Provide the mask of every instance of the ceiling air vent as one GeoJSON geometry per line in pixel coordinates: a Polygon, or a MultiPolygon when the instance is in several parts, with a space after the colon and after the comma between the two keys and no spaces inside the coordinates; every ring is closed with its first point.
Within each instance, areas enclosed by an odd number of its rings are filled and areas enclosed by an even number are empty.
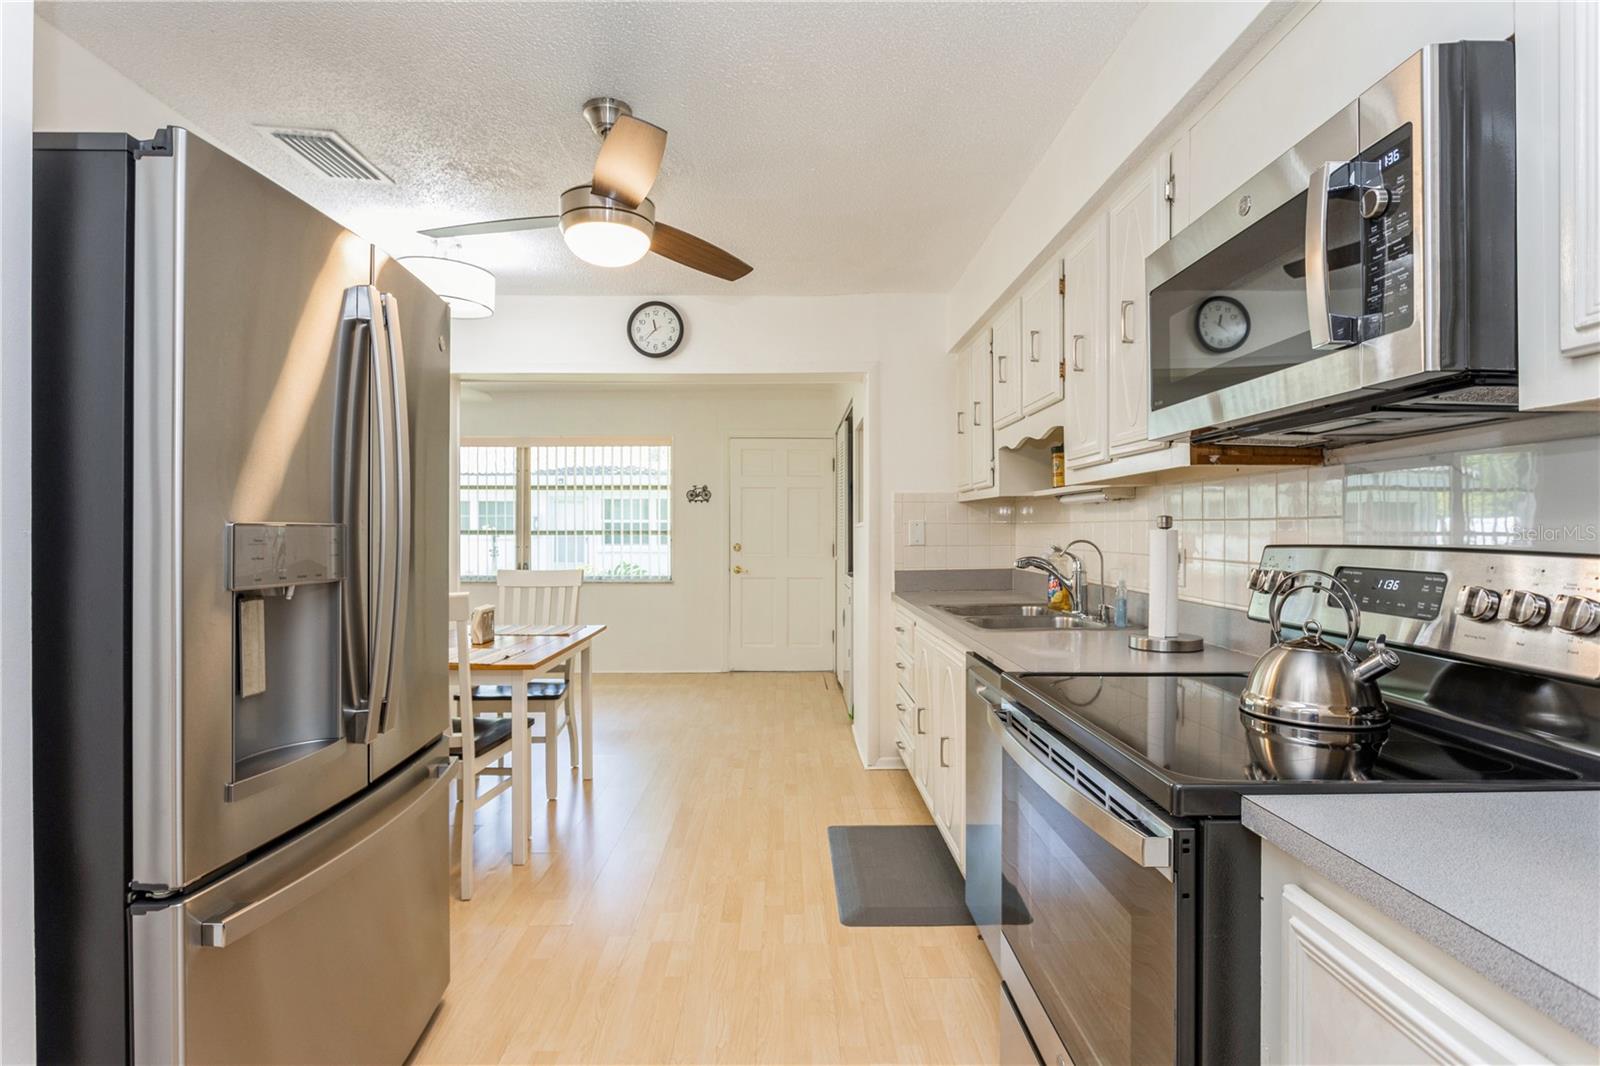
{"type": "Polygon", "coordinates": [[[343,180],[389,183],[390,179],[362,155],[336,132],[330,130],[298,129],[258,126],[259,130],[291,150],[316,171],[326,177],[343,180]]]}

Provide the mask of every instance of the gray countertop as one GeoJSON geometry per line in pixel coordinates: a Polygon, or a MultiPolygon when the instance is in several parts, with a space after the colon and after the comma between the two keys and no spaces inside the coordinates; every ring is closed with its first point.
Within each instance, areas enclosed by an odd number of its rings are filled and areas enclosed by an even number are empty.
{"type": "Polygon", "coordinates": [[[1259,796],[1245,798],[1242,818],[1248,828],[1588,1041],[1600,1045],[1600,791],[1259,796]]]}
{"type": "Polygon", "coordinates": [[[1080,673],[1247,673],[1255,658],[1208,644],[1201,652],[1170,654],[1133,651],[1128,645],[1128,635],[1143,631],[1143,626],[1120,630],[985,630],[937,608],[941,605],[961,606],[984,603],[1038,603],[1040,599],[1005,590],[915,592],[895,593],[895,602],[961,647],[980,655],[1005,672],[1080,673]]]}

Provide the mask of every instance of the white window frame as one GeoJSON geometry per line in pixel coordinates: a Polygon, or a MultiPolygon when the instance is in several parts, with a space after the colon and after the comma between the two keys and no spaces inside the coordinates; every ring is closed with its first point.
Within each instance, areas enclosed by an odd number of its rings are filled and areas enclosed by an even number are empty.
{"type": "MultiPolygon", "coordinates": [[[[515,449],[514,501],[514,542],[516,546],[515,569],[529,569],[532,551],[532,449],[548,447],[619,447],[638,446],[674,448],[671,437],[606,437],[462,437],[458,447],[507,447],[515,449]]],[[[671,584],[675,579],[674,534],[677,523],[675,496],[676,472],[669,457],[664,501],[667,575],[659,577],[605,577],[586,568],[585,581],[612,585],[631,584],[660,585],[671,584]]],[[[647,502],[644,519],[613,520],[628,523],[642,521],[645,525],[643,549],[663,533],[651,530],[652,520],[660,516],[660,507],[650,507],[647,502]]],[[[490,584],[495,578],[464,574],[459,577],[463,584],[490,584]]],[[[605,503],[604,496],[599,504],[601,542],[606,534],[605,503]]],[[[460,510],[462,485],[457,484],[457,506],[460,510]]],[[[629,544],[609,545],[610,550],[626,549],[629,544]]],[[[563,565],[580,566],[584,564],[573,562],[563,565]]],[[[660,491],[652,485],[648,492],[660,491]]]]}

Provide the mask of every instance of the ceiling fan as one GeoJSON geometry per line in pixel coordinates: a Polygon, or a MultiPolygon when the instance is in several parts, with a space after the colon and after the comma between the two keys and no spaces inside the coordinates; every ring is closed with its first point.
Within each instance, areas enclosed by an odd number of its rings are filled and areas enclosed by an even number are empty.
{"type": "Polygon", "coordinates": [[[753,268],[728,252],[686,232],[655,220],[655,205],[647,196],[659,173],[667,136],[666,130],[633,117],[629,104],[609,96],[588,100],[582,114],[602,141],[590,184],[571,187],[561,194],[558,214],[502,219],[422,230],[424,237],[447,238],[559,227],[566,245],[581,259],[598,266],[617,267],[633,264],[649,252],[730,282],[746,276],[753,268]]]}

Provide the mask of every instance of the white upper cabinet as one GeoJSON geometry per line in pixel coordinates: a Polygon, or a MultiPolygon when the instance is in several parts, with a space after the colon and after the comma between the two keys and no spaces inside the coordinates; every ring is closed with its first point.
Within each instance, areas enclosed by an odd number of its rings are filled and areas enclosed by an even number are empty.
{"type": "Polygon", "coordinates": [[[1020,329],[1020,309],[1018,301],[1008,303],[991,323],[993,382],[993,415],[994,429],[1012,424],[1022,416],[1022,384],[1023,380],[1019,337],[1020,329]]]}
{"type": "Polygon", "coordinates": [[[956,437],[955,462],[956,483],[958,492],[971,490],[973,469],[972,463],[974,450],[971,443],[974,433],[971,422],[973,400],[972,373],[973,346],[959,350],[954,361],[956,407],[953,420],[956,437]]]}
{"type": "Polygon", "coordinates": [[[971,401],[968,410],[970,431],[967,436],[970,453],[970,489],[974,491],[992,488],[995,483],[993,405],[993,337],[992,330],[983,330],[971,348],[969,372],[971,401]]]}
{"type": "Polygon", "coordinates": [[[1066,368],[1064,426],[1064,458],[1068,466],[1086,466],[1105,461],[1109,456],[1107,429],[1107,376],[1105,370],[1106,321],[1106,216],[1102,211],[1069,241],[1065,253],[1065,344],[1066,368]]]}
{"type": "Polygon", "coordinates": [[[1060,401],[1063,394],[1064,365],[1063,358],[1063,266],[1060,259],[1052,259],[1024,289],[1020,299],[1021,311],[1020,335],[1021,349],[1021,410],[1024,415],[1032,414],[1060,401]]]}
{"type": "Polygon", "coordinates": [[[1168,171],[1164,153],[1159,165],[1148,167],[1114,197],[1108,208],[1109,258],[1109,298],[1107,308],[1110,336],[1108,345],[1107,368],[1109,451],[1113,455],[1130,454],[1167,446],[1147,439],[1146,425],[1150,399],[1144,259],[1164,241],[1165,189],[1168,171]]]}
{"type": "Polygon", "coordinates": [[[1524,410],[1600,408],[1600,110],[1600,6],[1565,4],[1516,4],[1517,90],[1518,355],[1520,404],[1524,410]]]}

